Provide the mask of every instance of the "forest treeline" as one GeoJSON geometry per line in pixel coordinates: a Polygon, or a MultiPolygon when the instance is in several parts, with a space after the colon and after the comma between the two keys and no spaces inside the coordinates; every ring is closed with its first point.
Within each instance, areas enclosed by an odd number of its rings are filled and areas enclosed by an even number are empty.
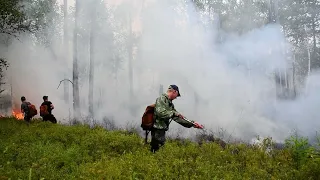
{"type": "MultiPolygon", "coordinates": [[[[133,60],[139,58],[139,38],[143,35],[143,31],[139,32],[133,30],[134,19],[143,18],[140,12],[148,7],[148,1],[122,1],[117,7],[104,0],[76,0],[74,5],[70,6],[69,1],[64,0],[62,4],[55,0],[1,0],[0,5],[0,45],[9,46],[12,40],[27,36],[33,40],[35,44],[44,46],[51,52],[53,59],[61,60],[68,58],[68,50],[61,56],[54,47],[58,45],[66,47],[69,51],[73,51],[73,67],[66,67],[73,70],[72,76],[73,88],[74,110],[79,112],[79,83],[89,78],[89,113],[93,116],[93,87],[94,71],[93,64],[101,61],[97,58],[101,57],[108,58],[103,63],[113,78],[117,79],[117,74],[121,69],[124,62],[129,62],[128,76],[130,88],[129,93],[133,97],[133,60]],[[96,45],[104,42],[112,42],[103,47],[96,45]],[[82,44],[71,49],[67,48],[71,44],[82,44]],[[91,60],[87,63],[82,63],[81,58],[91,60]],[[99,52],[99,57],[95,55],[99,52]]],[[[320,68],[319,55],[319,31],[320,1],[316,0],[242,0],[193,0],[189,1],[181,0],[176,6],[186,7],[193,4],[200,13],[210,14],[212,18],[208,23],[218,23],[218,42],[223,43],[225,33],[236,33],[240,35],[272,23],[279,23],[287,39],[293,47],[289,51],[285,52],[288,62],[292,62],[296,76],[295,83],[302,84],[309,72],[320,68]]],[[[10,60],[0,54],[0,92],[4,91],[4,73],[7,67],[10,67],[10,60]]],[[[68,93],[65,93],[65,100],[69,101],[68,93]]]]}

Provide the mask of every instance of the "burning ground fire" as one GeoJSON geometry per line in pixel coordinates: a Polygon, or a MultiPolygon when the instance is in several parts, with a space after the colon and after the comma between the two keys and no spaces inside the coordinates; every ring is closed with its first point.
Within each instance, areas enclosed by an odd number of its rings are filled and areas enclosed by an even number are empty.
{"type": "Polygon", "coordinates": [[[18,110],[12,110],[12,114],[15,118],[19,120],[23,120],[24,118],[24,116],[22,112],[18,110]]]}

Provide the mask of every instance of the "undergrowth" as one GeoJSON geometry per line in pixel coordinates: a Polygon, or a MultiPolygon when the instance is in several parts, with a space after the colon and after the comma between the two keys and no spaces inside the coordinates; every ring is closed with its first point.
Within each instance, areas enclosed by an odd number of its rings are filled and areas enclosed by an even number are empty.
{"type": "Polygon", "coordinates": [[[119,130],[108,131],[102,127],[91,128],[85,125],[66,126],[47,122],[32,122],[29,126],[24,122],[8,118],[0,120],[0,179],[160,179],[268,179],[320,179],[320,159],[316,148],[309,145],[306,138],[293,136],[287,140],[285,148],[266,151],[272,144],[271,140],[266,138],[260,146],[241,144],[226,144],[222,146],[220,142],[205,141],[197,143],[186,140],[182,141],[171,140],[155,154],[150,153],[149,146],[144,144],[144,139],[137,134],[119,130]]]}

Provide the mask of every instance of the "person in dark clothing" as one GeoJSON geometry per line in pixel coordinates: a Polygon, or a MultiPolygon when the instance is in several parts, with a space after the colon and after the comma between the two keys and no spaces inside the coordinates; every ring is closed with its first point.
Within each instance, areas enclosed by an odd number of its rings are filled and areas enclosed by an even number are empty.
{"type": "Polygon", "coordinates": [[[54,106],[51,101],[48,100],[48,96],[43,96],[43,98],[44,102],[40,105],[43,106],[47,106],[47,109],[48,113],[46,115],[42,116],[44,122],[45,121],[49,121],[53,123],[57,123],[57,121],[53,114],[52,113],[53,108],[54,110],[54,106]]]}
{"type": "Polygon", "coordinates": [[[32,117],[29,115],[29,109],[28,105],[30,105],[30,103],[26,101],[26,99],[23,95],[21,98],[22,105],[21,103],[21,111],[24,115],[24,120],[28,123],[30,123],[32,117]]]}

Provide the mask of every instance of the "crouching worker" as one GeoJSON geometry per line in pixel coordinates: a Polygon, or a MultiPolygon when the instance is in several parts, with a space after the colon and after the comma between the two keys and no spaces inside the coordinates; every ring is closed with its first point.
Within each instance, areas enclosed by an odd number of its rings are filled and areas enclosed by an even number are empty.
{"type": "Polygon", "coordinates": [[[44,102],[41,104],[40,109],[40,115],[43,119],[43,121],[49,121],[53,123],[57,123],[57,121],[53,114],[52,115],[52,111],[54,108],[53,103],[48,100],[48,96],[43,96],[43,98],[44,102]]]}
{"type": "Polygon", "coordinates": [[[170,85],[167,91],[168,92],[161,95],[161,96],[156,99],[156,101],[154,109],[154,122],[153,127],[151,131],[151,152],[155,152],[160,149],[159,148],[165,144],[166,139],[165,134],[168,129],[169,129],[169,125],[171,121],[172,120],[187,128],[191,128],[192,127],[201,129],[204,127],[203,126],[193,121],[188,122],[190,121],[185,120],[183,115],[176,111],[174,105],[171,101],[181,96],[180,95],[179,88],[175,85],[170,85]]]}
{"type": "Polygon", "coordinates": [[[24,115],[24,120],[29,124],[33,116],[32,108],[31,110],[30,108],[32,104],[26,100],[26,99],[23,95],[21,98],[21,111],[24,115]]]}

